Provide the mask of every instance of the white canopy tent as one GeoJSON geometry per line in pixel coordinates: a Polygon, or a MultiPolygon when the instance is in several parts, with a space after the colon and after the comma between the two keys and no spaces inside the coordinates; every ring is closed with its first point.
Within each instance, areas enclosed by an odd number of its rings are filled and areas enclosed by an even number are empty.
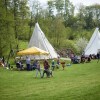
{"type": "Polygon", "coordinates": [[[96,55],[99,50],[100,52],[100,35],[99,28],[96,28],[91,38],[84,51],[85,55],[95,54],[96,55]]]}
{"type": "Polygon", "coordinates": [[[29,48],[35,46],[39,48],[48,52],[49,52],[49,55],[48,56],[44,55],[40,55],[40,56],[35,55],[31,57],[32,59],[32,57],[36,59],[51,59],[59,57],[58,56],[56,52],[52,46],[47,39],[39,26],[38,22],[37,24],[36,22],[34,30],[32,35],[28,46],[29,48]]]}

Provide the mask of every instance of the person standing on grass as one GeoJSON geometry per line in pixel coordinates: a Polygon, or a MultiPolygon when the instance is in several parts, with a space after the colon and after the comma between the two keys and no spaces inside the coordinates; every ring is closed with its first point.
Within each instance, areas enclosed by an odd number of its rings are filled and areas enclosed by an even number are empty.
{"type": "Polygon", "coordinates": [[[34,60],[32,67],[33,70],[35,70],[37,66],[37,60],[34,60]]]}
{"type": "Polygon", "coordinates": [[[38,75],[38,71],[40,73],[40,77],[42,77],[41,74],[42,76],[41,72],[40,63],[41,62],[37,61],[36,66],[36,78],[38,75]]]}
{"type": "Polygon", "coordinates": [[[98,52],[97,55],[97,60],[98,58],[97,64],[99,62],[100,58],[100,52],[98,52]]]}
{"type": "Polygon", "coordinates": [[[59,70],[60,64],[60,57],[57,58],[57,64],[56,66],[59,70]]]}
{"type": "Polygon", "coordinates": [[[47,77],[48,77],[52,76],[52,72],[53,71],[49,70],[50,66],[47,60],[45,60],[43,64],[44,65],[44,69],[43,74],[41,78],[43,78],[45,73],[46,73],[47,77]]]}
{"type": "Polygon", "coordinates": [[[65,61],[61,62],[63,70],[64,70],[65,66],[65,61]]]}
{"type": "Polygon", "coordinates": [[[52,66],[51,64],[52,67],[53,72],[55,68],[55,62],[56,61],[52,60],[52,66]]]}
{"type": "Polygon", "coordinates": [[[30,57],[26,57],[26,62],[27,70],[30,71],[31,67],[30,69],[31,65],[31,62],[30,57]]]}

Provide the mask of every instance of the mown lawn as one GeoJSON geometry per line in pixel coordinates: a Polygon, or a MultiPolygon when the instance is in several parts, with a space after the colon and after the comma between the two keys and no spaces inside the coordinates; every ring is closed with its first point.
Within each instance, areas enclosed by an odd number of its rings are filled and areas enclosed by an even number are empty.
{"type": "Polygon", "coordinates": [[[38,78],[34,78],[35,74],[35,71],[17,71],[5,69],[1,67],[0,68],[0,100],[100,100],[100,61],[98,64],[97,61],[92,61],[91,63],[79,64],[75,64],[69,67],[66,67],[65,71],[64,69],[63,71],[61,67],[60,69],[54,71],[53,73],[54,77],[50,78],[45,78],[47,77],[42,78],[41,79],[39,75],[38,78]]]}

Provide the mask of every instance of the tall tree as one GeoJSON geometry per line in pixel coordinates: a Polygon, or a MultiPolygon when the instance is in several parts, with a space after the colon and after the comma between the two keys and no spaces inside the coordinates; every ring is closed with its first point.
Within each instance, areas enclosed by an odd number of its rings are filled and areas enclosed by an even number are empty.
{"type": "Polygon", "coordinates": [[[60,17],[56,17],[51,24],[52,28],[51,27],[51,32],[50,33],[52,38],[51,39],[54,44],[54,46],[57,48],[61,48],[59,47],[63,44],[63,40],[65,40],[66,39],[65,28],[64,24],[62,23],[63,21],[61,20],[64,20],[60,17]]]}
{"type": "Polygon", "coordinates": [[[79,30],[80,28],[80,30],[84,29],[85,25],[86,27],[85,16],[85,6],[82,4],[81,4],[77,6],[78,13],[77,13],[75,17],[76,17],[76,20],[77,18],[75,25],[74,23],[74,28],[79,30]]]}
{"type": "Polygon", "coordinates": [[[15,37],[14,39],[15,35],[14,37],[13,26],[13,16],[10,10],[11,9],[10,4],[11,6],[11,0],[0,0],[0,23],[1,21],[0,26],[0,56],[4,55],[6,53],[7,54],[8,49],[9,51],[9,46],[11,49],[14,44],[15,37]],[[8,37],[10,38],[7,38],[8,37]]]}
{"type": "Polygon", "coordinates": [[[48,7],[49,17],[52,17],[54,14],[54,1],[48,1],[48,7]]]}
{"type": "Polygon", "coordinates": [[[19,5],[19,19],[18,17],[19,21],[19,25],[18,30],[20,34],[18,34],[19,39],[28,39],[28,36],[30,38],[29,34],[30,36],[29,31],[28,25],[27,22],[28,24],[29,14],[29,8],[27,4],[28,2],[28,0],[20,0],[19,5]],[[24,36],[24,37],[23,38],[23,36],[24,36]]]}
{"type": "Polygon", "coordinates": [[[18,24],[17,25],[18,18],[18,14],[19,4],[19,0],[13,0],[12,3],[12,12],[14,16],[14,26],[15,38],[18,38],[18,28],[17,30],[18,24]]]}
{"type": "Polygon", "coordinates": [[[62,16],[64,11],[64,0],[55,0],[55,5],[57,12],[58,15],[62,16]]]}
{"type": "Polygon", "coordinates": [[[34,0],[32,4],[32,15],[34,16],[35,20],[35,22],[37,22],[40,16],[39,16],[42,8],[39,1],[38,0],[34,0]]]}
{"type": "Polygon", "coordinates": [[[93,18],[93,13],[90,9],[89,7],[86,7],[85,17],[86,27],[84,28],[89,29],[90,29],[94,27],[93,18]]]}
{"type": "Polygon", "coordinates": [[[74,23],[74,7],[72,3],[68,0],[63,1],[65,2],[64,5],[64,21],[66,28],[68,26],[72,26],[74,23]]]}
{"type": "Polygon", "coordinates": [[[96,4],[89,6],[89,7],[93,15],[94,22],[95,26],[100,27],[100,4],[96,4]]]}
{"type": "Polygon", "coordinates": [[[15,37],[17,40],[20,39],[25,39],[29,36],[27,34],[23,35],[25,33],[29,33],[28,30],[29,32],[29,28],[27,31],[28,23],[27,25],[28,21],[28,19],[29,15],[28,17],[29,8],[27,4],[28,0],[13,0],[12,5],[12,11],[14,18],[14,27],[15,37]]]}

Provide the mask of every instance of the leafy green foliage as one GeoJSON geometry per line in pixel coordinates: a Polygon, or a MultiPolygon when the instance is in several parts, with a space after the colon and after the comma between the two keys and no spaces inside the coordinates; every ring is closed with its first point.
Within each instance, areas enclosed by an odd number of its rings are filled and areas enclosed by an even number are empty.
{"type": "MultiPolygon", "coordinates": [[[[69,0],[56,0],[48,1],[47,6],[47,8],[42,7],[39,1],[37,0],[34,1],[31,5],[32,7],[30,12],[30,10],[28,4],[28,0],[0,0],[0,57],[8,54],[8,53],[11,49],[15,49],[19,46],[17,45],[21,45],[19,41],[21,40],[26,41],[26,40],[29,41],[33,31],[35,23],[37,22],[39,23],[41,28],[45,34],[47,38],[54,47],[54,48],[59,49],[65,47],[67,48],[69,46],[65,46],[67,40],[70,40],[74,42],[76,40],[82,37],[83,38],[87,38],[85,39],[89,40],[94,31],[95,27],[100,27],[100,20],[99,22],[100,14],[100,6],[99,4],[88,6],[84,6],[82,5],[78,6],[78,13],[76,14],[74,14],[75,7],[74,6],[69,0]]],[[[70,45],[69,41],[67,44],[70,45]]],[[[73,49],[73,45],[72,48],[70,49],[73,49]]],[[[20,47],[21,48],[24,46],[20,47]]]]}
{"type": "Polygon", "coordinates": [[[88,42],[85,38],[81,38],[77,40],[76,39],[76,44],[75,45],[80,55],[81,54],[85,51],[84,50],[86,47],[88,43],[88,42]]]}
{"type": "Polygon", "coordinates": [[[10,50],[13,49],[15,49],[18,44],[18,38],[23,39],[22,35],[27,37],[24,37],[24,39],[27,39],[28,35],[26,35],[27,32],[28,34],[29,30],[27,22],[28,24],[28,15],[27,15],[29,11],[27,10],[29,10],[27,4],[27,0],[0,0],[0,57],[8,55],[10,50]]]}

